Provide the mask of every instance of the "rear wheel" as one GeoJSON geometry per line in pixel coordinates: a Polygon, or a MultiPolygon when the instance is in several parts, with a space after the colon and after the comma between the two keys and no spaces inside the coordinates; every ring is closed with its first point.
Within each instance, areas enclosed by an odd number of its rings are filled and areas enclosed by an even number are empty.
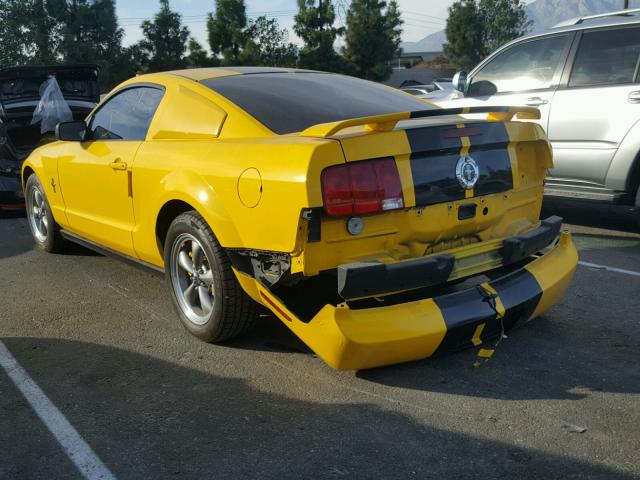
{"type": "Polygon", "coordinates": [[[240,286],[234,274],[228,257],[218,242],[210,228],[200,215],[193,211],[180,214],[170,225],[165,242],[165,272],[174,305],[181,321],[187,330],[195,336],[207,342],[220,342],[236,336],[247,330],[254,322],[257,316],[257,304],[247,296],[240,286]]]}
{"type": "Polygon", "coordinates": [[[29,225],[36,245],[42,250],[51,253],[59,252],[64,248],[64,240],[59,232],[59,228],[55,222],[43,188],[37,176],[34,174],[28,178],[26,185],[26,211],[29,225]]]}

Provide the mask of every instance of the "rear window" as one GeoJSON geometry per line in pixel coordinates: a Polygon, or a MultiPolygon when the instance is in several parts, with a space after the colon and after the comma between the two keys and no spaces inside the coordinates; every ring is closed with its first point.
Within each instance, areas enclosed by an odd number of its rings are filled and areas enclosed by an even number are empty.
{"type": "Polygon", "coordinates": [[[206,80],[202,83],[233,102],[272,131],[278,134],[298,132],[316,124],[325,123],[360,117],[391,113],[431,109],[436,108],[429,104],[399,91],[376,83],[341,75],[318,73],[261,73],[217,78],[206,80]]]}

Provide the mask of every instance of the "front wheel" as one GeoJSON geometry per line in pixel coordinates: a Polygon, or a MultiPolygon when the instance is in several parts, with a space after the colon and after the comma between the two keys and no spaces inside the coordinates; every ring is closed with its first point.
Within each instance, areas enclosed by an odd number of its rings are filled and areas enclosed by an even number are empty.
{"type": "Polygon", "coordinates": [[[55,222],[43,188],[37,176],[34,174],[27,179],[25,190],[26,204],[26,210],[28,221],[32,235],[37,246],[42,250],[51,253],[60,252],[64,247],[64,241],[55,222]]]}
{"type": "Polygon", "coordinates": [[[244,332],[252,325],[257,315],[257,304],[242,290],[234,274],[228,257],[204,219],[197,212],[191,211],[180,215],[171,223],[165,242],[165,272],[174,305],[181,321],[188,331],[202,340],[213,343],[227,340],[244,332]]]}

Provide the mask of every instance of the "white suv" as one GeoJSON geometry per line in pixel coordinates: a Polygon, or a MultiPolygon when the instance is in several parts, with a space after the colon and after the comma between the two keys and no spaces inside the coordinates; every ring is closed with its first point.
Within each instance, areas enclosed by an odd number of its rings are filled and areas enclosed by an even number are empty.
{"type": "Polygon", "coordinates": [[[491,105],[526,105],[538,107],[542,113],[540,123],[546,131],[553,147],[555,167],[549,172],[545,191],[547,195],[576,197],[640,206],[640,88],[639,79],[640,57],[640,8],[575,19],[559,24],[547,32],[520,38],[504,46],[483,61],[468,74],[460,71],[454,78],[454,87],[459,90],[452,100],[437,103],[445,107],[491,105]]]}

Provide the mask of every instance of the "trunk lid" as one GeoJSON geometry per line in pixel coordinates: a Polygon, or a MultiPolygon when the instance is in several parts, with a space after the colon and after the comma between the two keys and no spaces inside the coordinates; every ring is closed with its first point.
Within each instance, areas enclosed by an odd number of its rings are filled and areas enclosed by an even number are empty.
{"type": "Polygon", "coordinates": [[[84,65],[56,65],[40,67],[35,66],[0,68],[0,100],[5,108],[20,102],[40,99],[40,85],[51,75],[55,76],[66,100],[76,100],[97,103],[100,98],[100,89],[98,83],[99,66],[90,64],[84,65]]]}
{"type": "Polygon", "coordinates": [[[51,75],[55,76],[65,98],[73,109],[74,106],[86,108],[89,103],[94,105],[99,101],[98,66],[91,64],[81,65],[37,66],[12,67],[0,69],[0,101],[7,114],[14,115],[31,111],[40,98],[39,91],[42,84],[51,75]]]}
{"type": "Polygon", "coordinates": [[[40,100],[40,87],[51,75],[55,75],[64,97],[71,110],[75,120],[83,120],[99,101],[98,65],[89,64],[82,65],[35,66],[13,67],[0,69],[0,172],[12,175],[18,175],[22,161],[43,141],[39,125],[31,125],[34,111],[40,100]]]}

